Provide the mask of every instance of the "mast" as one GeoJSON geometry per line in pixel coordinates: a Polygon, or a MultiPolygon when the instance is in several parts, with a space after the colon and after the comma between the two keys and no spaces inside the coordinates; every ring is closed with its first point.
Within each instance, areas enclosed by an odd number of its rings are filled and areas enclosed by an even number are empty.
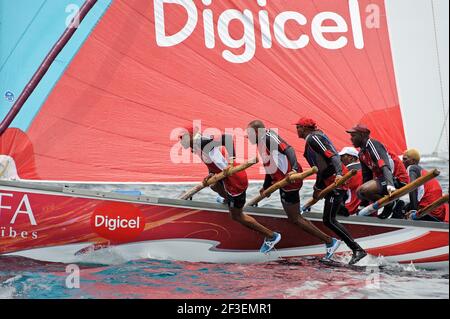
{"type": "Polygon", "coordinates": [[[12,122],[20,111],[23,106],[39,84],[60,52],[61,52],[70,40],[76,31],[79,25],[94,6],[98,0],[86,0],[85,2],[77,14],[61,36],[53,46],[33,76],[27,84],[10,110],[3,120],[0,125],[0,137],[12,122]]]}

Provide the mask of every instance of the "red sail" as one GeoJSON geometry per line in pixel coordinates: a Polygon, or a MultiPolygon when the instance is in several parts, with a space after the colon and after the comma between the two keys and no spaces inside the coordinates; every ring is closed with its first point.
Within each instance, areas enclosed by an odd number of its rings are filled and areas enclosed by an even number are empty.
{"type": "MultiPolygon", "coordinates": [[[[249,121],[260,118],[270,127],[278,129],[281,136],[294,147],[302,164],[306,166],[302,156],[304,144],[297,136],[293,122],[302,116],[314,117],[338,148],[349,145],[350,141],[344,130],[359,122],[365,123],[372,129],[374,137],[382,141],[394,152],[404,151],[406,145],[398,98],[384,5],[382,0],[349,0],[321,1],[273,0],[269,1],[217,0],[206,6],[200,1],[151,0],[118,0],[113,2],[50,94],[26,133],[27,137],[8,141],[8,150],[2,149],[3,154],[21,149],[30,153],[15,158],[20,177],[49,180],[169,182],[194,181],[205,175],[206,167],[197,163],[174,164],[170,154],[177,141],[170,138],[173,129],[201,119],[203,128],[244,128],[249,121]],[[30,147],[24,148],[21,143],[31,143],[30,147]]],[[[256,167],[249,171],[250,178],[258,179],[262,177],[256,167]]]]}

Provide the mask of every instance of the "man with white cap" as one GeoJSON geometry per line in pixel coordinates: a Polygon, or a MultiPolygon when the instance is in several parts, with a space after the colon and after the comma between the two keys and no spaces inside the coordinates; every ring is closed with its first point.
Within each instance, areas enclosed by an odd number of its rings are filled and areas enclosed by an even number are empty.
{"type": "Polygon", "coordinates": [[[344,147],[339,154],[342,162],[349,170],[357,170],[357,175],[354,176],[347,184],[348,187],[346,200],[343,204],[338,212],[339,215],[346,216],[355,215],[359,211],[359,207],[361,202],[357,195],[357,190],[363,183],[363,178],[362,174],[361,165],[359,161],[359,152],[353,147],[344,147]]]}

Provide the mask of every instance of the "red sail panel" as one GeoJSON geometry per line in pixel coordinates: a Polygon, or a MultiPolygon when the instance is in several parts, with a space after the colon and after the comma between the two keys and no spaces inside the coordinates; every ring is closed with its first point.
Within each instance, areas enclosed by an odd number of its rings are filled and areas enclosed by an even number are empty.
{"type": "MultiPolygon", "coordinates": [[[[358,1],[272,0],[260,6],[257,1],[231,0],[214,1],[207,7],[200,1],[195,1],[195,9],[185,9],[191,0],[182,1],[185,5],[165,3],[163,19],[154,4],[181,1],[118,0],[113,3],[61,78],[27,132],[33,147],[35,163],[29,167],[42,179],[57,180],[170,182],[194,181],[206,174],[206,167],[198,163],[177,164],[171,160],[170,151],[178,141],[170,140],[171,130],[201,119],[203,128],[214,127],[221,129],[243,127],[252,119],[261,119],[270,127],[279,129],[279,134],[294,147],[302,164],[306,166],[303,156],[304,143],[297,137],[295,127],[291,125],[299,116],[313,116],[339,148],[351,144],[346,129],[362,121],[374,131],[374,137],[381,140],[394,152],[401,153],[406,147],[393,66],[384,4],[382,0],[358,1]],[[174,35],[186,39],[173,46],[159,46],[156,36],[163,23],[167,36],[174,35]],[[258,17],[267,12],[271,32],[261,36],[267,25],[258,17]],[[243,34],[247,35],[240,48],[229,48],[234,40],[242,38],[243,34]],[[213,16],[213,23],[203,23],[204,9],[213,16]],[[249,17],[246,24],[234,18],[244,11],[249,17]],[[357,48],[362,42],[358,32],[358,22],[362,25],[363,49],[357,48]],[[209,47],[214,37],[214,48],[208,48],[205,42],[205,33],[209,47]],[[197,19],[193,31],[186,27],[197,19]],[[285,16],[284,32],[279,28],[285,16]],[[225,24],[227,17],[231,20],[228,29],[225,24]],[[334,27],[339,33],[328,32],[334,27]],[[155,16],[160,19],[155,26],[155,16]],[[276,17],[278,25],[273,28],[276,17]],[[296,49],[286,47],[298,45],[296,49]],[[337,45],[343,48],[330,48],[337,45]]],[[[250,178],[259,179],[263,177],[257,167],[249,171],[250,178]]],[[[27,175],[27,169],[22,167],[22,174],[27,175]]]]}

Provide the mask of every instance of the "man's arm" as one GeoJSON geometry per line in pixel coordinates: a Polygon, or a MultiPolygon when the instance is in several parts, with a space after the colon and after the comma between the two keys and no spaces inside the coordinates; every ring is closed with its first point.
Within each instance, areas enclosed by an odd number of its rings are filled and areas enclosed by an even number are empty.
{"type": "MultiPolygon", "coordinates": [[[[321,190],[325,188],[325,184],[323,179],[322,176],[323,168],[322,170],[320,166],[319,168],[318,166],[319,170],[316,175],[316,181],[313,188],[315,192],[321,190]]],[[[311,137],[311,134],[305,141],[307,145],[307,146],[311,147],[313,151],[323,155],[323,149],[319,147],[318,146],[316,140],[311,137]]]]}
{"type": "Polygon", "coordinates": [[[336,174],[342,176],[343,174],[342,167],[342,163],[338,154],[328,140],[321,135],[311,134],[306,141],[311,148],[317,153],[328,159],[329,159],[335,170],[336,174]]]}
{"type": "Polygon", "coordinates": [[[293,171],[294,169],[297,173],[299,170],[299,166],[295,152],[293,148],[294,147],[288,146],[287,148],[282,151],[279,151],[286,155],[293,171]]]}
{"type": "Polygon", "coordinates": [[[268,173],[267,175],[266,173],[264,182],[263,187],[264,189],[268,189],[272,184],[272,178],[268,173]]]}
{"type": "Polygon", "coordinates": [[[331,158],[332,165],[334,166],[336,172],[336,176],[337,175],[343,176],[342,163],[339,155],[337,154],[332,157],[331,158]]]}
{"type": "Polygon", "coordinates": [[[266,145],[268,149],[272,151],[275,147],[276,146],[278,151],[282,154],[286,155],[287,158],[291,166],[291,170],[299,171],[300,166],[297,159],[294,148],[287,144],[284,140],[274,133],[275,132],[270,131],[270,132],[267,136],[266,141],[266,145]]]}
{"type": "MultiPolygon", "coordinates": [[[[410,202],[409,209],[412,210],[417,210],[419,206],[418,191],[418,189],[415,190],[409,194],[410,202]]],[[[410,178],[411,182],[415,180],[421,176],[421,170],[419,166],[415,165],[409,167],[408,171],[410,178]]]]}
{"type": "Polygon", "coordinates": [[[384,146],[380,143],[376,141],[369,140],[367,149],[372,159],[378,166],[382,171],[385,180],[389,186],[394,186],[394,180],[393,173],[390,166],[390,158],[384,146]]]}
{"type": "Polygon", "coordinates": [[[223,134],[221,138],[221,145],[225,147],[229,158],[235,158],[236,154],[235,155],[235,150],[233,136],[228,134],[223,134]]]}
{"type": "Polygon", "coordinates": [[[373,180],[373,173],[367,165],[361,161],[361,168],[363,179],[363,184],[368,182],[372,180],[373,180]]]}

